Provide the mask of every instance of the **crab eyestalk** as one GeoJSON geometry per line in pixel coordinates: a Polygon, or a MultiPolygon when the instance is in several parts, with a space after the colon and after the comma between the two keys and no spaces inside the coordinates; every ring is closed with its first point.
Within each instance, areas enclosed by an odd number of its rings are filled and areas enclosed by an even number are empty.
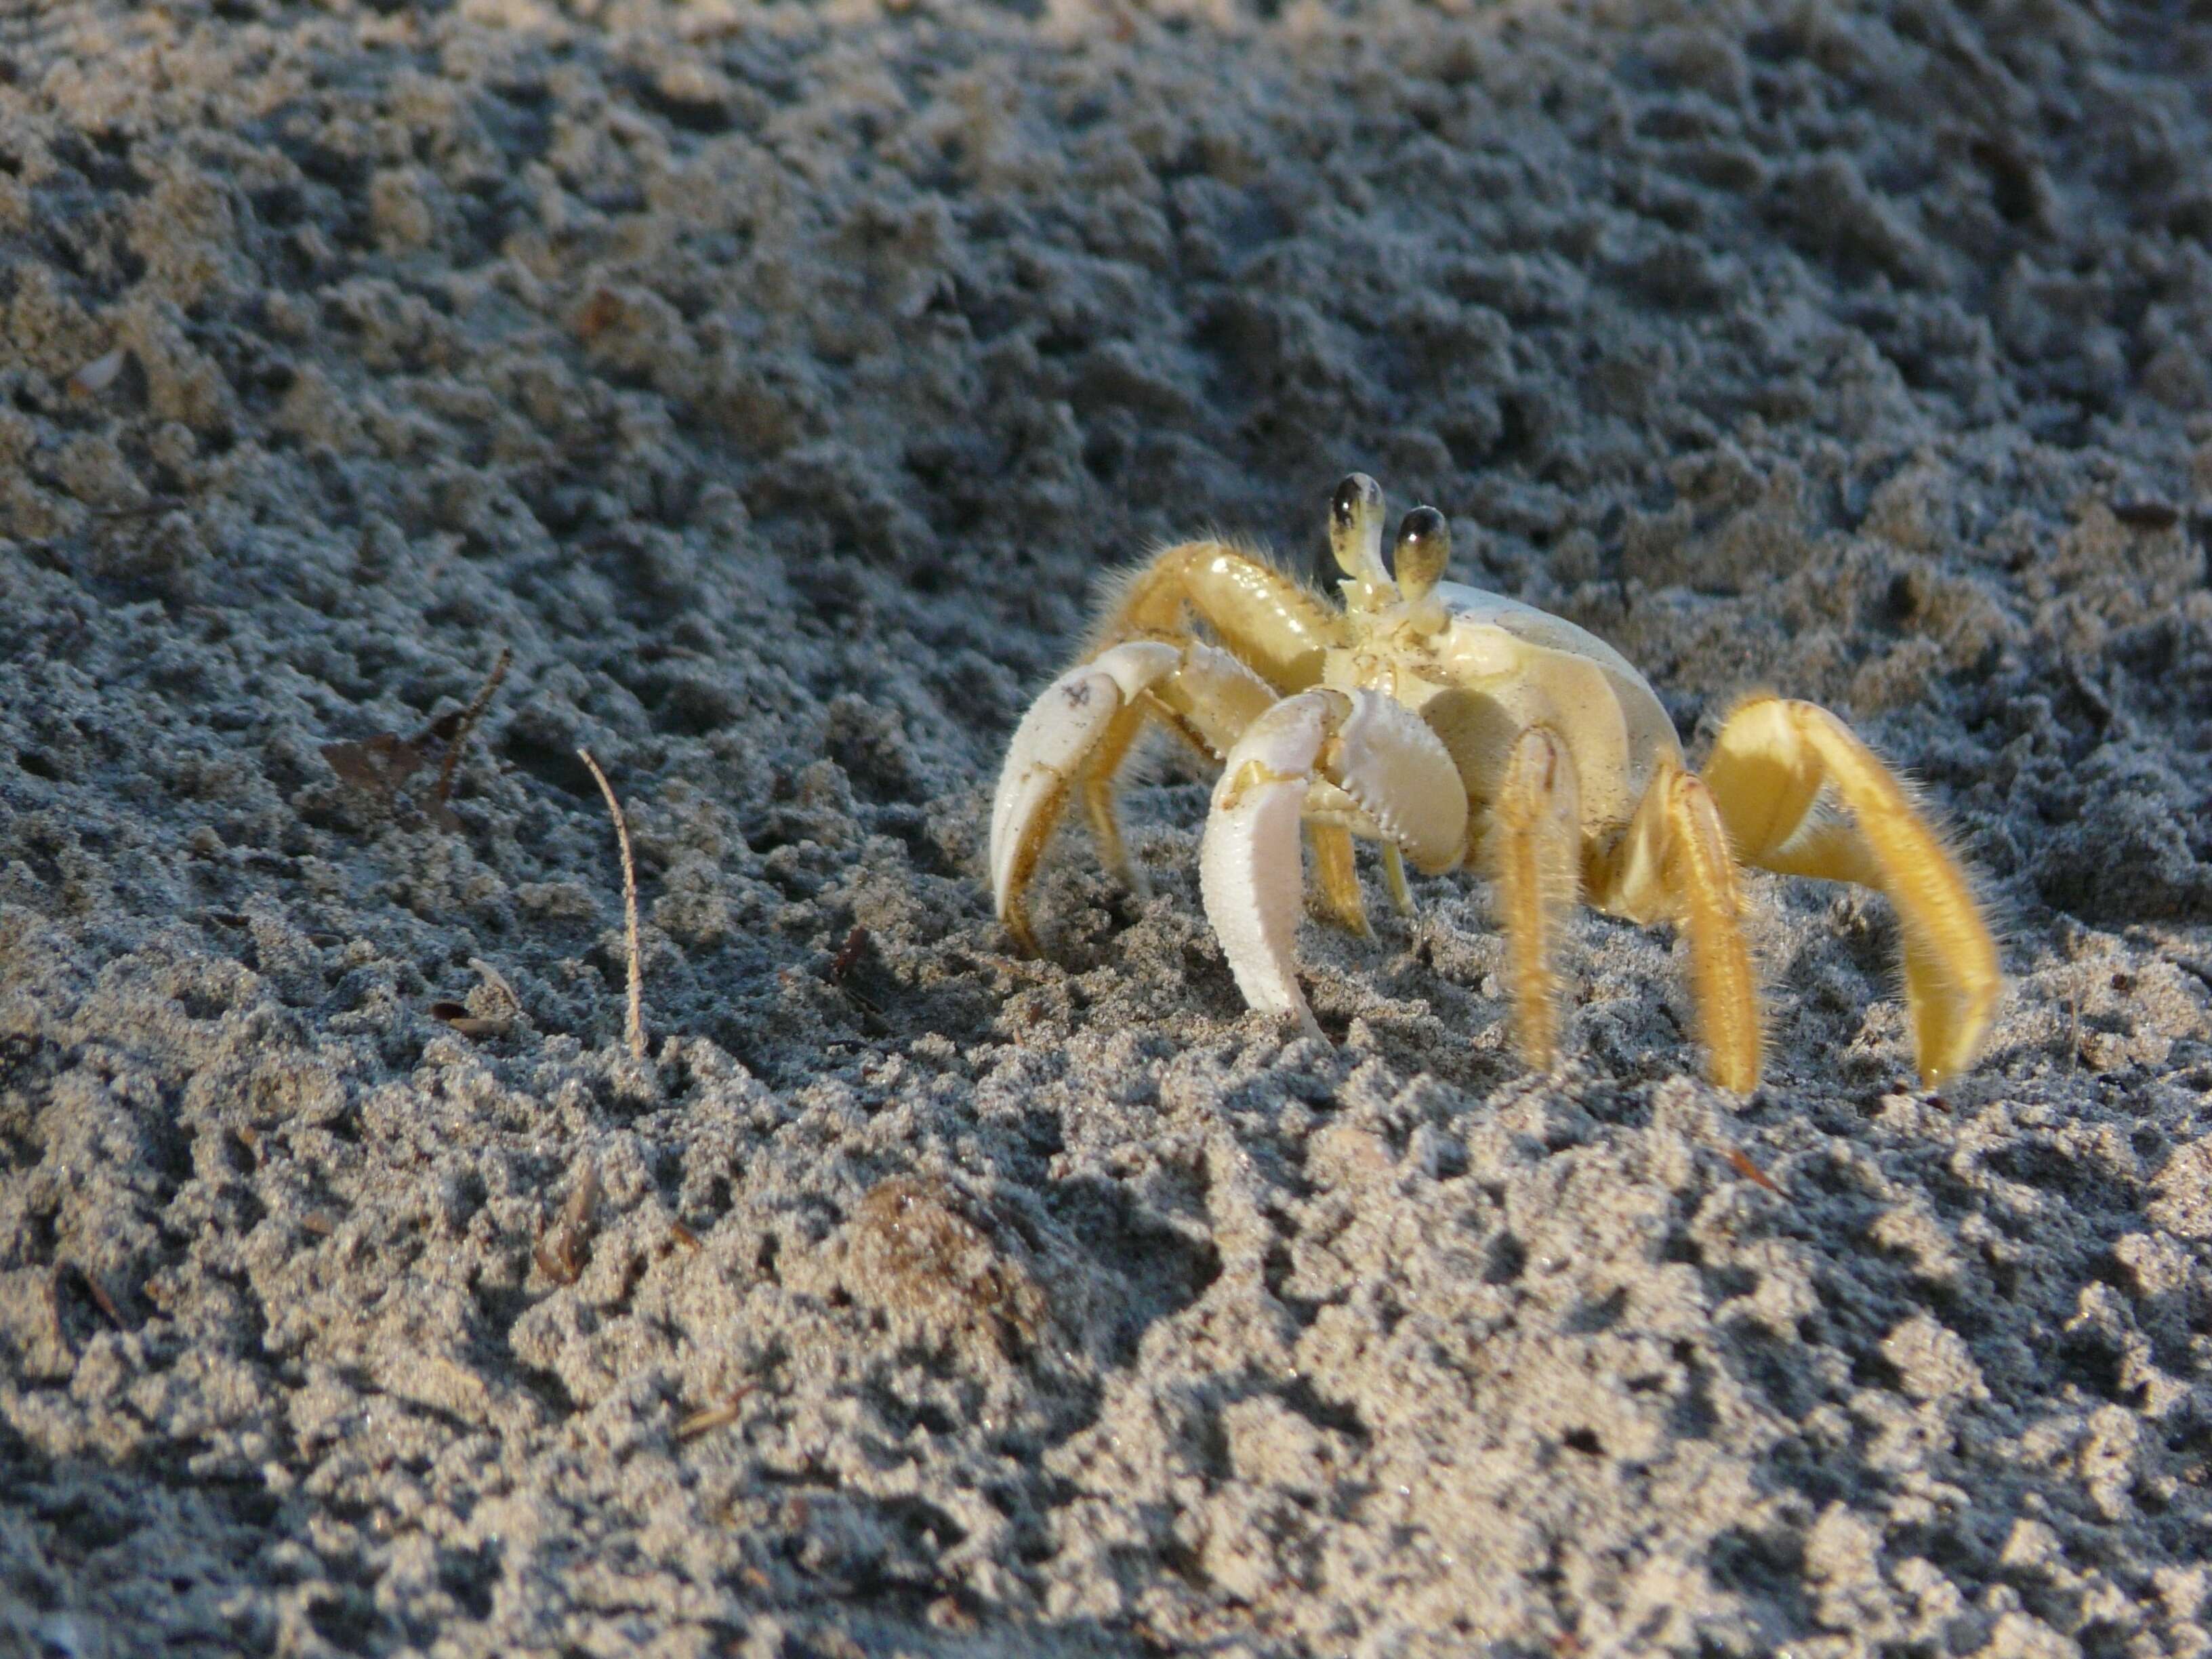
{"type": "Polygon", "coordinates": [[[1369,476],[1354,472],[1340,483],[1331,500],[1330,542],[1334,560],[1346,580],[1339,586],[1349,609],[1372,609],[1393,598],[1393,582],[1382,556],[1384,502],[1379,485],[1369,476]]]}
{"type": "Polygon", "coordinates": [[[1395,564],[1397,585],[1405,601],[1416,605],[1429,595],[1444,574],[1450,556],[1450,532],[1449,521],[1436,507],[1419,505],[1407,513],[1401,522],[1395,543],[1395,564]]]}

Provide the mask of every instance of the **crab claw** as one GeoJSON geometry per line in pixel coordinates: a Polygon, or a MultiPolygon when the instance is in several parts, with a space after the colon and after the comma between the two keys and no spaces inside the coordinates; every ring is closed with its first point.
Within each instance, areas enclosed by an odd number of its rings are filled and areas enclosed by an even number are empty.
{"type": "Polygon", "coordinates": [[[990,839],[990,861],[996,909],[1001,921],[1025,949],[1036,949],[1025,906],[1025,892],[1072,792],[1080,788],[1102,858],[1133,890],[1143,892],[1141,872],[1125,851],[1112,800],[1115,775],[1147,720],[1156,720],[1215,760],[1228,751],[1251,721],[1274,702],[1276,694],[1255,672],[1228,653],[1197,640],[1179,646],[1141,639],[1116,645],[1060,677],[1038,697],[1016,731],[996,789],[990,839]]]}
{"type": "Polygon", "coordinates": [[[1311,1035],[1321,1035],[1296,978],[1295,938],[1302,906],[1303,870],[1298,828],[1311,807],[1318,817],[1338,817],[1399,848],[1425,874],[1459,864],[1465,854],[1468,805],[1464,783],[1442,742],[1417,714],[1379,694],[1316,690],[1279,702],[1251,723],[1230,754],[1216,789],[1201,847],[1200,885],[1205,908],[1248,1005],[1259,1011],[1292,1016],[1311,1035]]]}
{"type": "Polygon", "coordinates": [[[999,919],[1026,948],[1035,948],[1024,904],[1025,890],[1060,815],[1071,785],[1117,720],[1144,691],[1176,669],[1182,655],[1176,647],[1155,641],[1133,641],[1115,647],[1059,677],[1032,705],[1015,732],[995,791],[988,857],[999,919]]]}

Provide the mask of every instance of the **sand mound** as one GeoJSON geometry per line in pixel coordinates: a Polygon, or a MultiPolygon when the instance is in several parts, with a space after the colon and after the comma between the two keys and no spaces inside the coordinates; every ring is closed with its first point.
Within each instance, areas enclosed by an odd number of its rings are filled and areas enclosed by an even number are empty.
{"type": "Polygon", "coordinates": [[[0,22],[0,1649],[38,1654],[1770,1654],[2205,1655],[2212,1524],[2212,25],[2203,5],[1272,7],[376,4],[85,1],[0,22]],[[1355,465],[1453,515],[1462,577],[1559,610],[1645,665],[1686,735],[1758,684],[1830,702],[1926,785],[2005,918],[2014,991],[1982,1069],[1938,1100],[1914,1091],[1881,900],[1765,878],[1752,884],[1775,1019],[1769,1086],[1747,1104],[1700,1084],[1672,941],[1591,915],[1576,924],[1569,1063],[1531,1079],[1506,1047],[1498,942],[1478,885],[1437,879],[1369,944],[1314,926],[1304,944],[1327,1047],[1244,1015],[1195,892],[1203,778],[1163,762],[1128,799],[1152,896],[1121,891],[1072,834],[1037,892],[1047,957],[1011,954],[979,874],[990,779],[1024,702],[1076,647],[1090,582],[1156,538],[1218,524],[1311,559],[1328,489],[1355,465]],[[637,842],[651,1059],[628,1054],[613,835],[579,745],[606,764],[637,842]],[[437,795],[457,720],[504,649],[514,665],[437,795]]]}

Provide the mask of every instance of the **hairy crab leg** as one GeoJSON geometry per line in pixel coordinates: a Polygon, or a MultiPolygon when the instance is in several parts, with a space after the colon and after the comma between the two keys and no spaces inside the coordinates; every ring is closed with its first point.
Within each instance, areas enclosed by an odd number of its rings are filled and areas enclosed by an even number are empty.
{"type": "Polygon", "coordinates": [[[1424,872],[1434,873],[1459,864],[1465,854],[1468,811],[1464,785],[1439,738],[1412,712],[1377,693],[1315,690],[1284,700],[1255,720],[1228,756],[1201,842],[1200,883],[1205,908],[1245,999],[1255,1010],[1293,1016],[1310,1034],[1320,1031],[1297,981],[1295,945],[1304,882],[1298,829],[1316,780],[1335,787],[1424,872]]]}
{"type": "Polygon", "coordinates": [[[1359,938],[1372,938],[1358,882],[1352,832],[1340,825],[1314,823],[1307,825],[1307,834],[1314,849],[1316,873],[1328,914],[1340,925],[1359,938]]]}
{"type": "Polygon", "coordinates": [[[1994,1019],[2004,985],[1994,942],[1960,866],[1898,780],[1840,719],[1818,704],[1771,697],[1755,698],[1735,709],[1723,729],[1704,772],[1741,860],[1771,871],[1869,885],[1888,895],[1899,917],[1906,994],[1921,1079],[1930,1088],[1971,1066],[1994,1019]],[[1830,784],[1850,815],[1849,823],[1824,810],[1820,795],[1830,784]]]}
{"type": "Polygon", "coordinates": [[[1081,785],[1085,810],[1100,862],[1139,899],[1148,896],[1150,887],[1141,867],[1129,856],[1120,828],[1116,806],[1117,774],[1145,726],[1148,710],[1144,699],[1126,705],[1113,715],[1094,750],[1084,763],[1081,785]]]}
{"type": "Polygon", "coordinates": [[[1747,1094],[1757,1087],[1762,1067],[1763,1030],[1754,977],[1741,923],[1741,903],[1730,842],[1709,784],[1669,760],[1656,768],[1598,896],[1604,908],[1638,921],[1672,919],[1680,925],[1690,946],[1692,1005],[1711,1079],[1723,1089],[1747,1094]]]}
{"type": "Polygon", "coordinates": [[[1531,1066],[1548,1066],[1557,1050],[1560,983],[1554,964],[1566,920],[1580,896],[1581,839],[1578,779],[1571,753],[1555,734],[1540,726],[1524,730],[1510,746],[1492,806],[1483,851],[1507,939],[1517,1048],[1531,1066]]]}
{"type": "Polygon", "coordinates": [[[1316,594],[1255,553],[1220,541],[1200,540],[1170,546],[1121,579],[1091,641],[1092,652],[1133,638],[1187,638],[1194,611],[1230,652],[1282,693],[1304,690],[1319,679],[1326,649],[1340,641],[1340,617],[1316,594]]]}

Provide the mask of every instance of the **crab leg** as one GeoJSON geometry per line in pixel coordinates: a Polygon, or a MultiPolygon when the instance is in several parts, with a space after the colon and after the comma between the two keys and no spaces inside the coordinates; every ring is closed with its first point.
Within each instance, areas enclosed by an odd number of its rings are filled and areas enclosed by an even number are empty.
{"type": "Polygon", "coordinates": [[[1101,863],[1139,899],[1148,896],[1149,888],[1141,867],[1130,858],[1120,830],[1116,804],[1116,781],[1121,768],[1144,727],[1147,713],[1146,700],[1140,698],[1119,708],[1111,717],[1082,769],[1081,791],[1095,845],[1101,863]]]}
{"type": "Polygon", "coordinates": [[[1215,793],[1201,847],[1200,885],[1206,910],[1246,1001],[1256,1010],[1293,1016],[1310,1034],[1320,1031],[1296,979],[1295,941],[1304,884],[1298,828],[1317,784],[1332,787],[1359,813],[1363,824],[1400,848],[1425,874],[1450,868],[1464,856],[1468,814],[1465,787],[1440,740],[1414,714],[1377,693],[1316,690],[1279,702],[1254,720],[1229,755],[1215,793]]]}
{"type": "Polygon", "coordinates": [[[1555,1052],[1559,1024],[1559,981],[1553,966],[1566,918],[1579,896],[1580,826],[1578,780],[1570,751],[1554,734],[1542,727],[1529,727],[1516,738],[1510,749],[1493,805],[1484,851],[1507,939],[1517,1047],[1531,1066],[1547,1066],[1555,1052]]]}
{"type": "Polygon", "coordinates": [[[1309,589],[1255,554],[1222,542],[1204,540],[1171,545],[1124,580],[1092,641],[1092,649],[1135,637],[1187,637],[1194,611],[1236,657],[1282,691],[1302,690],[1319,679],[1325,650],[1338,641],[1338,620],[1328,606],[1309,589]]]}
{"type": "Polygon", "coordinates": [[[1314,850],[1316,871],[1328,913],[1338,924],[1358,937],[1372,938],[1358,882],[1352,831],[1334,823],[1310,823],[1306,830],[1314,850]]]}
{"type": "Polygon", "coordinates": [[[1668,918],[1678,922],[1689,943],[1693,1009],[1711,1080],[1729,1091],[1747,1094],[1758,1085],[1762,1065],[1762,1026],[1754,978],[1741,924],[1741,908],[1730,842],[1708,779],[1702,781],[1668,759],[1656,768],[1615,857],[1603,873],[1599,900],[1609,911],[1644,923],[1668,918]]]}
{"type": "Polygon", "coordinates": [[[1808,702],[1761,696],[1737,708],[1721,732],[1704,774],[1742,860],[1776,872],[1870,885],[1890,896],[1900,924],[1907,1001],[1915,1034],[1916,1059],[1923,1085],[1932,1087],[1970,1066],[1987,1033],[2004,986],[1994,943],[1960,866],[1897,780],[1837,715],[1808,702]],[[1825,810],[1820,797],[1830,784],[1851,816],[1847,823],[1825,810]]]}
{"type": "Polygon", "coordinates": [[[1407,879],[1402,855],[1395,844],[1386,844],[1382,851],[1386,886],[1394,909],[1401,915],[1410,916],[1414,909],[1412,894],[1407,879]]]}
{"type": "Polygon", "coordinates": [[[1227,750],[1250,720],[1274,699],[1273,690],[1227,653],[1195,641],[1180,647],[1155,640],[1120,644],[1058,678],[1034,702],[1015,732],[998,783],[993,810],[989,857],[996,909],[1001,921],[1025,949],[1036,948],[1025,904],[1026,890],[1073,788],[1080,786],[1103,856],[1126,875],[1129,869],[1112,810],[1111,778],[1146,717],[1158,717],[1193,743],[1217,756],[1227,750]]]}

